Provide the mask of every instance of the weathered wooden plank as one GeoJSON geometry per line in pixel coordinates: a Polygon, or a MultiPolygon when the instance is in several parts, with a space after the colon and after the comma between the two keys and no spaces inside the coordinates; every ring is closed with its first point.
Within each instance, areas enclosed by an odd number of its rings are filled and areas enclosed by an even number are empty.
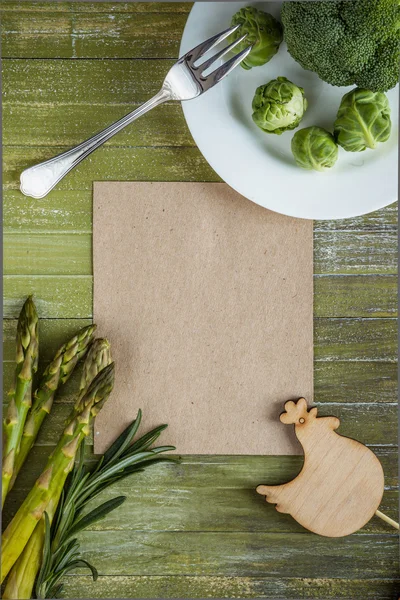
{"type": "Polygon", "coordinates": [[[3,223],[4,231],[18,233],[50,233],[73,233],[91,233],[92,227],[92,191],[54,191],[44,198],[37,200],[25,196],[19,191],[11,190],[3,193],[3,223]]]}
{"type": "Polygon", "coordinates": [[[354,438],[370,445],[396,445],[398,441],[398,407],[397,402],[392,404],[349,404],[341,403],[339,404],[326,402],[322,404],[316,403],[319,409],[319,415],[334,415],[340,418],[341,424],[338,432],[343,435],[349,437],[354,438]]]}
{"type": "MultiPolygon", "coordinates": [[[[24,105],[4,104],[3,111],[4,132],[3,139],[3,145],[40,146],[74,146],[91,136],[98,131],[119,119],[138,106],[138,104],[127,105],[99,105],[94,112],[87,104],[60,105],[56,104],[24,105]],[[29,121],[29,127],[24,126],[29,121]]],[[[165,104],[152,111],[106,142],[106,146],[196,146],[186,124],[180,104],[174,104],[165,104]]]]}
{"type": "MultiPolygon", "coordinates": [[[[54,2],[51,6],[52,11],[56,13],[86,12],[91,13],[103,12],[110,13],[151,13],[165,12],[178,13],[186,13],[190,12],[192,6],[192,2],[155,2],[151,1],[139,2],[121,2],[117,1],[113,3],[109,2],[89,2],[85,1],[65,2],[54,2]]],[[[25,0],[2,0],[1,12],[17,12],[21,11],[21,2],[23,2],[23,10],[31,12],[49,12],[49,2],[32,2],[25,0]]]]}
{"type": "Polygon", "coordinates": [[[321,233],[317,231],[314,235],[314,273],[340,273],[344,274],[359,273],[389,274],[397,272],[397,234],[393,232],[388,232],[381,236],[367,232],[327,232],[321,233]],[[352,253],[347,252],[348,247],[352,247],[352,253]]]}
{"type": "MultiPolygon", "coordinates": [[[[92,527],[91,531],[114,531],[118,530],[147,531],[163,530],[170,531],[211,531],[230,532],[255,531],[269,533],[285,533],[289,535],[297,533],[304,533],[304,529],[291,517],[277,512],[274,506],[268,507],[266,502],[257,498],[255,488],[233,488],[211,487],[201,489],[176,487],[171,488],[167,481],[160,487],[150,484],[150,489],[136,489],[134,479],[128,479],[125,488],[114,487],[101,494],[94,503],[88,506],[88,510],[93,508],[103,501],[110,500],[122,494],[128,498],[118,512],[112,513],[106,519],[92,527]],[[170,488],[171,494],[166,498],[166,492],[170,488]]],[[[386,491],[380,510],[392,518],[398,521],[398,503],[399,497],[397,491],[386,491]]],[[[359,533],[393,533],[393,528],[375,516],[359,533]]],[[[253,480],[257,486],[259,480],[254,476],[253,480]]],[[[265,481],[265,472],[260,481],[265,481]]],[[[291,481],[287,478],[281,482],[291,481]]]]}
{"type": "MultiPolygon", "coordinates": [[[[396,362],[397,358],[397,328],[395,319],[315,319],[315,360],[320,361],[369,361],[396,362]]],[[[60,344],[64,342],[67,335],[71,335],[78,329],[92,321],[83,319],[68,319],[52,320],[42,319],[40,324],[42,345],[44,349],[42,360],[49,360],[60,344]]],[[[4,361],[14,361],[14,344],[16,320],[4,320],[4,361]]]]}
{"type": "Polygon", "coordinates": [[[38,13],[25,11],[20,3],[20,11],[5,11],[2,3],[1,10],[1,43],[3,59],[10,57],[21,58],[38,58],[45,57],[51,47],[51,57],[73,57],[72,50],[73,39],[72,34],[73,26],[71,13],[64,13],[42,12],[38,13]]]}
{"type": "MultiPolygon", "coordinates": [[[[314,313],[316,317],[366,317],[371,316],[378,317],[397,316],[397,279],[395,275],[383,276],[330,276],[316,277],[314,282],[315,296],[314,313]]],[[[4,278],[3,304],[5,318],[18,318],[21,298],[34,293],[41,318],[92,318],[92,279],[90,275],[73,276],[49,275],[34,276],[24,275],[9,275],[4,278]]]]}
{"type": "Polygon", "coordinates": [[[133,13],[99,13],[95,12],[85,13],[59,13],[55,16],[52,12],[37,12],[25,11],[23,7],[19,12],[4,12],[2,16],[2,57],[23,58],[163,58],[177,57],[182,33],[187,17],[186,13],[133,13]]]}
{"type": "Polygon", "coordinates": [[[21,299],[32,293],[35,298],[35,302],[40,318],[91,318],[93,310],[92,303],[93,280],[92,276],[49,276],[45,275],[32,277],[28,276],[4,276],[3,281],[3,314],[5,318],[17,318],[20,311],[21,299]]]}
{"type": "Polygon", "coordinates": [[[390,230],[397,231],[398,221],[398,203],[396,202],[384,208],[362,216],[340,220],[336,220],[314,221],[314,231],[351,231],[364,230],[384,232],[390,230]]]}
{"type": "Polygon", "coordinates": [[[105,60],[62,60],[40,59],[35,60],[25,59],[6,59],[3,64],[2,84],[3,88],[3,104],[26,104],[58,106],[58,110],[61,116],[64,105],[77,104],[86,105],[88,117],[94,118],[93,107],[111,104],[128,105],[128,111],[133,104],[143,102],[158,92],[168,70],[174,63],[174,59],[156,60],[127,60],[123,59],[105,60]]]}
{"type": "Polygon", "coordinates": [[[118,589],[119,597],[130,598],[267,598],[271,600],[297,600],[301,598],[315,599],[330,598],[345,600],[365,600],[370,597],[376,600],[392,600],[400,594],[400,581],[397,577],[392,579],[360,579],[296,578],[292,577],[286,578],[286,574],[281,577],[273,577],[207,576],[102,576],[94,583],[89,576],[75,575],[66,578],[64,597],[72,598],[112,598],[118,589]]]}
{"type": "MultiPolygon", "coordinates": [[[[122,148],[102,147],[64,178],[57,187],[55,191],[66,190],[92,190],[92,181],[220,181],[217,176],[202,156],[197,148],[170,147],[146,148],[122,148]]],[[[19,189],[19,178],[22,171],[29,166],[48,159],[61,152],[67,148],[48,148],[12,147],[8,146],[3,149],[4,168],[3,173],[3,182],[5,190],[14,189],[19,189]]]]}
{"type": "Polygon", "coordinates": [[[386,362],[397,362],[397,325],[395,319],[316,319],[314,323],[314,354],[315,360],[333,361],[356,360],[362,361],[379,360],[386,362]]]}
{"type": "MultiPolygon", "coordinates": [[[[340,418],[341,424],[339,432],[345,436],[352,437],[370,445],[396,445],[398,440],[397,424],[398,420],[398,410],[397,403],[393,404],[386,403],[378,404],[335,404],[325,403],[319,406],[321,415],[334,415],[340,418]]],[[[71,411],[73,397],[69,396],[63,401],[58,401],[53,407],[51,415],[44,423],[38,438],[38,445],[54,445],[54,441],[61,435],[68,417],[71,411]]],[[[7,406],[6,402],[3,406],[3,413],[5,413],[7,406]]]]}
{"type": "MultiPolygon", "coordinates": [[[[6,12],[17,12],[21,11],[21,0],[3,0],[0,9],[0,14],[4,14],[6,12]]],[[[28,10],[33,12],[40,11],[45,11],[47,12],[49,8],[48,3],[44,2],[24,2],[24,10],[28,10]]],[[[58,2],[54,4],[54,13],[65,12],[70,12],[70,2],[58,2]]]]}
{"type": "MultiPolygon", "coordinates": [[[[92,236],[88,234],[75,234],[67,232],[61,235],[53,233],[20,233],[6,231],[4,237],[5,275],[90,275],[92,271],[92,236]]],[[[396,274],[396,236],[392,234],[379,238],[374,234],[358,234],[339,233],[329,240],[330,233],[320,235],[315,242],[315,250],[314,269],[317,274],[396,274]],[[329,245],[331,256],[326,258],[327,245],[329,245]]],[[[387,294],[391,295],[391,303],[394,308],[393,293],[395,281],[388,278],[376,281],[376,287],[382,284],[381,292],[388,298],[387,294]],[[389,287],[391,291],[383,292],[383,288],[389,287]]],[[[89,165],[82,166],[82,175],[87,166],[89,171],[101,169],[103,155],[98,154],[89,165]]],[[[347,281],[343,278],[339,285],[344,295],[350,290],[356,292],[353,283],[347,287],[347,281]]],[[[361,294],[365,292],[365,283],[361,278],[354,282],[361,294]]],[[[131,151],[142,156],[147,152],[143,148],[131,151]]],[[[71,179],[66,178],[66,186],[74,178],[79,178],[79,173],[71,175],[71,179]]],[[[103,149],[98,152],[119,152],[121,149],[103,149]]],[[[108,165],[109,179],[112,179],[112,167],[108,165]]],[[[176,175],[180,180],[180,173],[172,173],[172,167],[168,175],[176,175]]],[[[368,297],[379,291],[368,290],[368,297]]],[[[327,309],[321,306],[322,315],[327,314],[327,309]]],[[[122,169],[122,165],[114,164],[115,170],[122,169]]],[[[156,158],[157,162],[162,160],[161,152],[156,158]]],[[[103,176],[94,176],[94,179],[107,179],[103,176]]],[[[82,184],[87,181],[86,177],[81,177],[82,184]]],[[[342,311],[338,300],[338,314],[342,311]]],[[[150,159],[152,150],[148,150],[150,159]]],[[[356,314],[352,311],[348,316],[356,314]]],[[[324,285],[318,282],[316,286],[324,285]]],[[[319,310],[317,296],[317,311],[319,310]]],[[[380,307],[378,302],[378,316],[380,307]]]]}
{"type": "Polygon", "coordinates": [[[361,403],[366,402],[395,402],[397,398],[398,387],[397,382],[397,363],[372,362],[368,361],[356,362],[336,361],[332,362],[316,361],[314,365],[314,399],[319,402],[356,402],[361,403]]]}
{"type": "Polygon", "coordinates": [[[179,47],[183,31],[187,18],[187,12],[177,13],[154,13],[150,16],[145,13],[124,14],[108,13],[77,13],[74,17],[74,57],[117,58],[170,58],[177,59],[179,55],[179,47]],[[109,43],[104,44],[105,37],[109,43]]]}
{"type": "Polygon", "coordinates": [[[84,556],[97,567],[102,575],[197,575],[264,576],[266,572],[272,576],[286,575],[289,564],[291,576],[306,578],[312,577],[365,578],[377,577],[398,578],[398,535],[356,535],[345,538],[324,538],[307,533],[291,534],[289,544],[287,534],[268,534],[255,532],[235,533],[167,532],[153,533],[121,531],[113,532],[105,531],[96,533],[86,532],[81,534],[82,546],[85,550],[84,556]]]}
{"type": "Polygon", "coordinates": [[[62,235],[56,234],[38,234],[34,233],[24,234],[4,234],[4,275],[11,275],[90,275],[92,271],[92,242],[90,234],[84,235],[66,234],[62,235]]]}
{"type": "Polygon", "coordinates": [[[377,276],[336,276],[326,275],[314,277],[314,316],[319,317],[349,317],[360,316],[383,317],[397,316],[397,275],[377,276]]]}

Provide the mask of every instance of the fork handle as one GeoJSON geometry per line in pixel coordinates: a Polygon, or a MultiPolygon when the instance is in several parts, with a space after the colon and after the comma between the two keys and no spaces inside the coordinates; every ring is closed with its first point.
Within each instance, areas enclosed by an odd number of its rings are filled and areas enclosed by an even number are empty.
{"type": "Polygon", "coordinates": [[[48,194],[63,177],[90,154],[129,124],[155,107],[171,99],[171,95],[168,90],[163,87],[155,96],[116,122],[77,146],[51,159],[33,166],[23,171],[20,177],[20,188],[22,193],[33,198],[42,198],[48,194]]]}

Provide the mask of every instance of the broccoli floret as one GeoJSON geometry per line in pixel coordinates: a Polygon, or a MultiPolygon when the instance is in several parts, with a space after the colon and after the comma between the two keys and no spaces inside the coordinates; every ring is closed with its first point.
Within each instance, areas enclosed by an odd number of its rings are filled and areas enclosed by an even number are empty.
{"type": "Polygon", "coordinates": [[[296,1],[291,0],[283,3],[281,18],[284,28],[284,37],[290,54],[304,68],[316,72],[322,80],[337,86],[346,86],[354,84],[375,91],[386,91],[395,86],[399,78],[400,40],[400,0],[336,0],[296,1]]]}
{"type": "Polygon", "coordinates": [[[399,77],[400,51],[399,39],[395,36],[394,38],[386,40],[385,43],[379,46],[373,58],[357,76],[355,79],[357,86],[376,91],[385,91],[392,88],[397,84],[399,77]],[[397,65],[396,69],[393,64],[397,65]]]}

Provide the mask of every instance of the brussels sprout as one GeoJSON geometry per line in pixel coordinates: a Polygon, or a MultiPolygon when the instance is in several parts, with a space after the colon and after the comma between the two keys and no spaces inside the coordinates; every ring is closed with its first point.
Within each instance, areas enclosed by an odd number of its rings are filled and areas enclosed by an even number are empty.
{"type": "Polygon", "coordinates": [[[279,77],[257,88],[255,94],[252,104],[253,113],[252,117],[255,124],[267,133],[282,134],[284,131],[296,128],[299,124],[307,107],[307,101],[304,95],[304,90],[294,84],[284,77],[279,77]]]}
{"type": "Polygon", "coordinates": [[[300,130],[295,133],[292,139],[291,146],[293,154],[297,164],[303,168],[311,170],[323,171],[330,168],[335,164],[338,157],[338,147],[332,134],[320,127],[316,126],[311,126],[300,130]]]}
{"type": "Polygon", "coordinates": [[[391,130],[390,107],[387,96],[381,92],[375,92],[360,88],[356,88],[343,96],[334,126],[334,134],[337,141],[346,151],[355,152],[363,151],[367,148],[376,148],[378,143],[387,141],[390,136],[391,130]]]}
{"type": "Polygon", "coordinates": [[[235,53],[244,49],[250,44],[254,44],[252,51],[241,64],[244,69],[248,69],[265,64],[276,54],[282,41],[283,37],[282,26],[273,16],[269,14],[252,7],[247,7],[239,10],[232,18],[231,25],[241,25],[230,37],[231,41],[236,40],[247,33],[246,39],[233,49],[235,53]]]}

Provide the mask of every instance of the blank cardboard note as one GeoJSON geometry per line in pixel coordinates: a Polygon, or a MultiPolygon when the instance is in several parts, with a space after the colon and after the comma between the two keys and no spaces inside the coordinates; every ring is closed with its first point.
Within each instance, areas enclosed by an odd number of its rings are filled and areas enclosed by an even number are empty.
{"type": "Polygon", "coordinates": [[[103,452],[136,415],[139,408],[143,410],[142,432],[163,423],[169,424],[161,442],[175,445],[180,454],[302,454],[293,432],[281,427],[278,417],[285,401],[305,396],[311,402],[313,386],[313,222],[286,217],[262,208],[242,197],[225,184],[197,183],[104,183],[94,183],[94,319],[98,326],[98,334],[110,339],[116,367],[115,389],[95,422],[95,452],[103,452]]]}

